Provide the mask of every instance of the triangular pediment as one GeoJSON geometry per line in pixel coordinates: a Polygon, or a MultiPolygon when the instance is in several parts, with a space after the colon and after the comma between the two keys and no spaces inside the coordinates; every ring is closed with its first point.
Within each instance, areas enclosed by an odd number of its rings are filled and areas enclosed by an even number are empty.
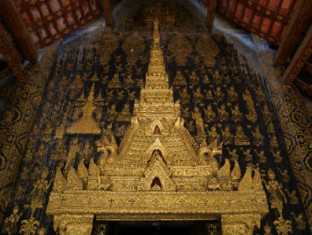
{"type": "Polygon", "coordinates": [[[147,164],[147,166],[144,172],[144,176],[140,181],[138,185],[138,190],[151,191],[155,190],[168,191],[172,191],[176,189],[175,183],[174,182],[171,178],[171,172],[164,161],[164,160],[160,151],[156,150],[157,151],[154,151],[150,160],[147,164]]]}
{"type": "Polygon", "coordinates": [[[167,132],[165,130],[164,126],[160,120],[159,119],[155,119],[150,125],[146,127],[145,132],[145,134],[149,136],[154,135],[158,135],[167,134],[167,132]]]}
{"type": "Polygon", "coordinates": [[[145,160],[149,161],[153,155],[153,153],[157,150],[159,150],[160,151],[163,158],[166,163],[170,160],[168,158],[169,154],[168,151],[162,144],[159,139],[160,138],[156,138],[154,142],[148,149],[144,155],[144,156],[149,157],[149,158],[145,160]]]}

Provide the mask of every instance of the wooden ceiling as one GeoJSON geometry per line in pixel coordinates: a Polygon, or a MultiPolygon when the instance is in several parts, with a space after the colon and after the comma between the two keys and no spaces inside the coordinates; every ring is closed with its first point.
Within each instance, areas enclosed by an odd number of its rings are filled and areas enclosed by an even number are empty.
{"type": "MultiPolygon", "coordinates": [[[[7,39],[4,33],[1,34],[1,43],[5,45],[12,44],[11,46],[6,46],[13,55],[9,55],[2,46],[1,52],[5,57],[12,70],[16,73],[22,74],[20,64],[13,69],[12,61],[16,61],[18,57],[36,62],[37,56],[37,52],[36,48],[42,48],[65,36],[98,16],[103,15],[107,26],[113,26],[113,9],[116,4],[123,1],[121,0],[15,0],[14,3],[10,0],[2,0],[0,10],[0,14],[3,24],[0,20],[1,32],[6,31],[12,36],[13,40],[7,39]]],[[[287,61],[301,42],[311,23],[312,17],[312,0],[201,0],[187,0],[206,4],[207,12],[206,24],[208,29],[212,28],[214,16],[216,10],[245,29],[266,39],[273,44],[279,47],[276,55],[275,62],[279,64],[287,63],[287,61]]],[[[292,83],[295,76],[284,78],[287,84],[292,83]]],[[[307,55],[303,63],[302,68],[309,57],[307,55]]]]}

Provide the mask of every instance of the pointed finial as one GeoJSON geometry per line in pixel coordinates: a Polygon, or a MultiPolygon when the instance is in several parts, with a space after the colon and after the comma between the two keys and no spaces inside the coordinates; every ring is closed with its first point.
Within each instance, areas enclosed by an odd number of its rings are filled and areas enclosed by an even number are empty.
{"type": "Polygon", "coordinates": [[[90,92],[88,96],[88,101],[93,101],[94,99],[94,83],[92,83],[92,86],[90,92]]]}
{"type": "Polygon", "coordinates": [[[157,17],[154,21],[154,30],[153,34],[154,44],[155,46],[155,43],[159,43],[160,42],[159,27],[159,21],[157,17]]]}

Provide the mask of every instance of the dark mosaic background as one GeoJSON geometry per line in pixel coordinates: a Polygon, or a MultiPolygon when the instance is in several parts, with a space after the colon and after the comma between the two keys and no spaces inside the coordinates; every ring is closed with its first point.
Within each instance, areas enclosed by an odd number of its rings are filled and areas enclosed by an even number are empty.
{"type": "MultiPolygon", "coordinates": [[[[97,108],[94,115],[104,134],[109,125],[113,125],[113,131],[119,143],[130,120],[134,99],[139,98],[140,87],[144,84],[144,79],[148,64],[152,33],[149,22],[138,25],[138,30],[125,31],[121,26],[118,31],[95,32],[91,35],[87,35],[59,47],[35,120],[26,139],[27,145],[26,150],[21,153],[23,159],[16,188],[16,194],[10,203],[3,217],[1,231],[5,234],[32,234],[39,231],[53,234],[51,219],[44,214],[55,168],[58,162],[66,161],[67,153],[74,138],[79,138],[79,151],[76,156],[77,161],[97,156],[93,143],[101,136],[59,134],[81,116],[81,104],[77,101],[81,96],[88,97],[92,84],[95,84],[95,93],[97,108]]],[[[166,67],[174,93],[175,99],[180,99],[182,116],[186,121],[186,127],[196,139],[197,133],[194,117],[197,107],[201,114],[208,141],[216,134],[223,140],[224,157],[220,161],[221,165],[225,158],[238,159],[244,171],[248,164],[260,167],[271,212],[263,218],[260,229],[254,234],[309,234],[308,223],[291,169],[280,125],[270,100],[264,80],[249,67],[245,58],[238,55],[233,45],[227,42],[224,37],[217,35],[210,35],[219,50],[214,60],[213,49],[198,50],[197,43],[204,33],[200,30],[179,30],[179,22],[184,22],[182,9],[177,15],[173,24],[166,24],[166,13],[160,17],[161,26],[161,35],[166,67]],[[180,83],[177,77],[179,72],[185,80],[180,83]],[[212,108],[212,112],[207,112],[208,105],[212,108]],[[240,136],[239,126],[242,130],[242,136],[240,136]],[[212,55],[205,58],[205,53],[212,55]]],[[[147,16],[141,12],[131,23],[142,22],[141,18],[147,16]]],[[[192,21],[186,27],[194,25],[192,21]]]]}

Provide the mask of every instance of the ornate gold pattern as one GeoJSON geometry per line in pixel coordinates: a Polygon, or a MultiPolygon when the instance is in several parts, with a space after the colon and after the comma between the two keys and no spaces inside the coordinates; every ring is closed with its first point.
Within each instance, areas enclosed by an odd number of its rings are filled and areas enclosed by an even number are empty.
{"type": "Polygon", "coordinates": [[[126,39],[122,46],[127,56],[127,60],[128,64],[133,66],[140,57],[140,55],[144,52],[146,45],[145,47],[145,43],[144,38],[137,33],[135,33],[126,39]]]}
{"type": "MultiPolygon", "coordinates": [[[[96,95],[101,88],[104,103],[103,108],[98,106],[92,115],[107,137],[112,123],[111,130],[119,143],[127,128],[128,123],[120,123],[125,104],[129,102],[131,114],[133,109],[133,102],[139,93],[138,87],[142,87],[147,67],[149,51],[145,51],[142,60],[128,71],[125,55],[120,42],[118,48],[110,56],[109,64],[103,65],[99,63],[100,54],[97,45],[102,45],[94,33],[59,48],[57,57],[50,57],[31,69],[31,82],[21,86],[13,84],[0,90],[1,96],[5,101],[5,106],[0,107],[0,131],[2,137],[0,141],[0,171],[1,177],[0,198],[2,229],[5,220],[14,214],[14,205],[18,206],[21,216],[17,221],[17,234],[20,230],[22,220],[28,220],[32,216],[31,205],[40,205],[40,203],[32,203],[33,199],[38,202],[42,200],[43,208],[35,208],[34,217],[40,224],[36,233],[43,232],[43,227],[47,228],[46,233],[51,234],[51,222],[44,213],[50,188],[44,187],[40,190],[34,189],[37,181],[43,180],[42,170],[47,167],[50,171],[46,181],[51,182],[53,168],[60,161],[68,167],[60,167],[62,176],[66,181],[69,168],[73,166],[76,171],[80,162],[79,179],[85,183],[85,170],[81,161],[83,158],[88,169],[95,176],[106,174],[100,171],[98,165],[99,155],[95,153],[93,144],[97,137],[93,135],[84,136],[78,135],[76,147],[70,147],[77,136],[64,134],[67,127],[78,120],[82,113],[80,108],[74,109],[73,104],[84,89],[87,98],[92,83],[89,77],[93,74],[99,77],[100,83],[95,82],[96,95]],[[115,73],[119,75],[121,87],[107,90],[108,83],[115,73]],[[15,190],[15,198],[9,193],[18,170],[20,177],[15,190]],[[31,191],[38,192],[33,194],[40,198],[28,197],[31,191]],[[33,128],[31,126],[37,109],[38,111],[33,128]],[[5,212],[3,209],[10,198],[10,202],[5,212]],[[47,82],[47,89],[42,97],[42,93],[47,82]],[[66,158],[71,148],[70,158],[66,158]],[[54,61],[53,66],[50,71],[50,65],[54,61]],[[76,65],[77,58],[80,63],[76,65]]],[[[240,45],[228,43],[224,38],[216,35],[212,36],[220,49],[215,67],[209,68],[205,65],[200,51],[195,51],[199,35],[193,29],[189,31],[181,30],[180,26],[190,24],[181,24],[180,19],[187,19],[179,15],[172,31],[177,29],[184,34],[195,49],[189,56],[187,65],[182,67],[176,65],[175,61],[168,60],[168,43],[172,37],[163,24],[162,43],[166,65],[170,79],[180,71],[187,85],[173,86],[175,100],[180,96],[182,116],[186,127],[197,140],[196,121],[192,116],[197,105],[202,115],[208,142],[221,137],[223,145],[223,156],[230,159],[230,170],[235,166],[235,160],[239,162],[244,174],[246,164],[259,165],[264,180],[269,184],[268,169],[271,168],[275,175],[275,180],[287,198],[282,205],[282,214],[275,208],[270,208],[270,213],[262,221],[262,227],[253,234],[278,234],[282,227],[278,229],[273,222],[279,220],[281,216],[290,223],[292,233],[309,233],[309,220],[306,216],[311,216],[311,189],[309,180],[311,171],[311,150],[307,149],[311,138],[311,122],[305,116],[305,108],[294,89],[286,87],[282,90],[276,89],[280,85],[275,83],[276,77],[273,68],[264,66],[269,79],[261,78],[252,71],[262,67],[257,63],[247,65],[255,56],[249,54],[249,50],[240,51],[240,45]],[[247,88],[250,91],[248,95],[254,103],[257,119],[255,124],[247,118],[246,102],[242,96],[247,88]],[[241,126],[245,135],[250,141],[249,145],[235,145],[237,126],[241,126]],[[264,140],[258,147],[255,137],[257,126],[264,140]],[[272,84],[271,91],[267,91],[261,82],[272,84]],[[279,111],[280,121],[274,113],[274,107],[279,111]],[[279,123],[283,125],[284,137],[282,137],[279,123]],[[289,163],[288,154],[291,154],[292,169],[289,163]],[[298,187],[296,185],[292,172],[297,177],[298,187]],[[242,117],[234,117],[235,112],[242,117]],[[221,105],[225,106],[220,113],[221,105]],[[238,106],[238,112],[233,108],[238,106]],[[205,116],[206,106],[208,111],[205,116]]],[[[108,176],[99,181],[94,179],[91,188],[111,191],[111,183],[108,176]]],[[[132,28],[126,27],[126,33],[120,34],[121,42],[128,37],[129,31],[141,30],[137,26],[132,28]]],[[[142,34],[146,45],[150,44],[149,34],[146,30],[149,26],[144,25],[142,34]]],[[[216,159],[218,167],[225,159],[219,155],[216,159]]],[[[128,214],[119,214],[116,218],[129,218],[128,214]]],[[[106,146],[110,145],[111,139],[106,138],[110,141],[99,141],[106,146]]],[[[207,218],[197,214],[194,219],[201,220],[207,218]]],[[[155,190],[159,184],[156,179],[153,184],[155,190]]],[[[270,65],[267,55],[263,63],[270,65]]],[[[212,190],[219,185],[209,184],[212,190]]],[[[136,22],[145,22],[139,18],[134,18],[136,22]]],[[[266,191],[270,206],[270,192],[266,191]]],[[[153,215],[150,220],[157,220],[157,215],[153,215]]],[[[171,220],[176,219],[173,215],[166,217],[171,220]]],[[[147,6],[155,2],[146,1],[147,6]]],[[[107,150],[107,161],[111,152],[107,150]]],[[[132,220],[140,217],[132,215],[132,220]]],[[[264,43],[260,42],[262,52],[264,43]]]]}
{"type": "MultiPolygon", "coordinates": [[[[176,215],[175,220],[196,218],[199,213],[202,218],[209,216],[221,215],[224,234],[251,234],[255,226],[260,226],[260,219],[268,211],[265,193],[263,189],[259,170],[248,167],[242,178],[238,161],[234,160],[234,167],[231,171],[229,159],[225,159],[225,163],[220,168],[215,156],[222,154],[222,145],[216,139],[209,144],[202,138],[199,146],[184,126],[184,121],[180,116],[180,106],[179,101],[173,102],[173,90],[169,86],[169,80],[165,69],[160,42],[158,20],[154,21],[153,42],[145,85],[141,92],[140,100],[135,100],[134,113],[130,125],[118,147],[110,130],[101,140],[96,142],[97,149],[102,155],[96,163],[92,158],[87,168],[81,159],[77,169],[70,167],[67,174],[62,173],[59,166],[54,181],[53,191],[50,195],[47,212],[54,217],[54,231],[66,231],[66,234],[91,234],[93,214],[109,220],[125,218],[122,214],[129,214],[129,219],[134,218],[145,220],[149,218],[164,219],[172,214],[176,215]]],[[[204,135],[203,120],[195,113],[196,125],[204,135]]]]}
{"type": "Polygon", "coordinates": [[[174,58],[176,63],[181,66],[186,65],[187,61],[187,56],[191,53],[192,49],[192,46],[188,40],[185,36],[177,32],[171,39],[171,40],[169,43],[169,49],[172,54],[173,58],[174,58]]]}
{"type": "Polygon", "coordinates": [[[219,49],[217,45],[213,39],[212,39],[208,33],[203,33],[200,37],[196,44],[196,49],[199,53],[200,52],[204,59],[204,63],[209,67],[213,67],[215,64],[215,58],[218,53],[219,53],[219,49]]]}

